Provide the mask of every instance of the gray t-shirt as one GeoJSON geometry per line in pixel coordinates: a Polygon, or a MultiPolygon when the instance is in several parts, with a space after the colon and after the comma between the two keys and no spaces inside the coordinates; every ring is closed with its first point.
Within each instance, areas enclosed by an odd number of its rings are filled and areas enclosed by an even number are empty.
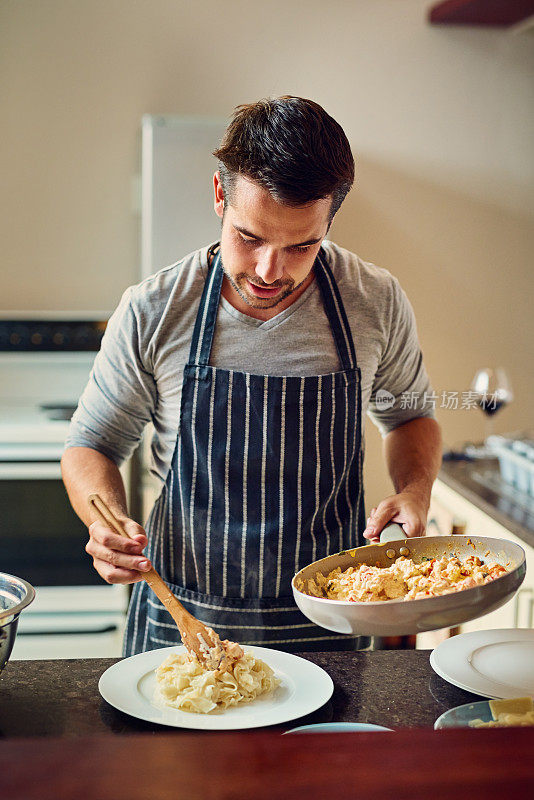
{"type": "MultiPolygon", "coordinates": [[[[188,357],[193,328],[208,269],[208,245],[127,289],[110,319],[89,380],[71,422],[66,447],[83,446],[98,450],[120,465],[136,447],[147,423],[154,423],[151,472],[164,481],[171,463],[178,430],[183,369],[188,357]]],[[[362,374],[362,414],[369,413],[383,435],[414,417],[434,417],[430,383],[424,367],[413,310],[398,282],[387,270],[377,267],[327,240],[324,247],[340,291],[354,339],[358,363],[362,374]],[[384,390],[394,395],[394,406],[384,407],[384,390]]],[[[210,362],[215,367],[265,375],[307,376],[336,372],[341,367],[316,280],[293,304],[267,322],[240,313],[221,296],[210,362]]]]}

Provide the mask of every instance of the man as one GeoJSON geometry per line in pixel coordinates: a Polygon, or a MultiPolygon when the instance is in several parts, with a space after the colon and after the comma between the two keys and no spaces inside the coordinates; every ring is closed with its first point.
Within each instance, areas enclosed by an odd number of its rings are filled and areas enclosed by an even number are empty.
{"type": "Polygon", "coordinates": [[[176,626],[141,578],[153,564],[186,608],[226,639],[296,650],[356,647],[358,638],[337,635],[313,625],[297,609],[290,594],[293,573],[317,558],[375,539],[388,520],[401,522],[409,536],[424,534],[431,487],[440,463],[440,434],[429,403],[406,409],[399,399],[404,392],[431,392],[416,334],[413,311],[395,278],[325,239],[332,220],[354,180],[354,161],[343,129],[316,103],[297,97],[283,97],[238,107],[217,152],[219,168],[214,177],[215,210],[222,222],[220,243],[200,249],[128,290],[110,321],[92,375],[73,418],[62,467],[72,506],[89,527],[88,551],[99,574],[110,583],[134,583],[124,647],[125,655],[180,642],[176,626]],[[162,490],[144,530],[129,518],[118,464],[131,453],[148,421],[154,421],[153,468],[162,481],[162,490]],[[366,527],[363,497],[363,414],[369,410],[385,436],[385,457],[397,493],[373,508],[366,527]],[[99,492],[133,538],[123,539],[95,519],[86,499],[91,492],[99,492]],[[391,401],[379,407],[385,391],[391,401]]]}

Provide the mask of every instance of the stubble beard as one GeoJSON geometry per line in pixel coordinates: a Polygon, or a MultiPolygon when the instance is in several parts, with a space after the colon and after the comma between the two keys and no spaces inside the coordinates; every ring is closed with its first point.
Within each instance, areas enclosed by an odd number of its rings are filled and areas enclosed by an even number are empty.
{"type": "MultiPolygon", "coordinates": [[[[279,294],[272,298],[252,298],[243,287],[248,281],[248,274],[243,272],[233,276],[226,271],[223,265],[223,271],[232,287],[249,307],[256,309],[267,309],[275,307],[302,285],[303,281],[296,285],[293,280],[280,285],[280,287],[284,287],[283,291],[279,294]]],[[[276,288],[271,285],[263,284],[256,284],[263,288],[276,288]]]]}
{"type": "MultiPolygon", "coordinates": [[[[288,283],[281,284],[280,288],[284,287],[281,292],[273,297],[252,297],[244,288],[249,280],[246,272],[241,272],[234,277],[225,273],[232,286],[236,291],[242,300],[251,308],[273,308],[283,301],[298,288],[293,280],[288,283]]],[[[257,283],[260,288],[271,289],[276,288],[265,283],[257,283]]]]}

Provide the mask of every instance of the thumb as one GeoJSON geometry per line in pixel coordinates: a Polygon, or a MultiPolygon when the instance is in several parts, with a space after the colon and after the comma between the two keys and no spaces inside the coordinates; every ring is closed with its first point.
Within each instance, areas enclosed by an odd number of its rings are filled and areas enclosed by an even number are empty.
{"type": "Polygon", "coordinates": [[[123,522],[123,528],[130,538],[136,539],[143,547],[148,543],[148,539],[144,530],[142,526],[132,520],[127,520],[123,522]]]}
{"type": "Polygon", "coordinates": [[[368,524],[364,533],[373,533],[377,535],[381,532],[384,527],[395,515],[396,511],[386,499],[379,504],[371,513],[368,524]]]}

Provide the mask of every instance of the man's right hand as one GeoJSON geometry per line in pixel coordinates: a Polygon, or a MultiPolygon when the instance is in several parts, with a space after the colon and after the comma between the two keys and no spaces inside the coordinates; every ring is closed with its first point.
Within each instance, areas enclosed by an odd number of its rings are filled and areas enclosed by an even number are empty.
{"type": "Polygon", "coordinates": [[[120,535],[100,521],[93,522],[89,527],[89,540],[85,548],[87,553],[93,557],[93,564],[97,572],[109,584],[128,584],[137,582],[143,579],[145,573],[151,569],[152,565],[141,553],[148,543],[144,529],[138,524],[132,520],[122,518],[121,523],[131,538],[127,538],[120,535]]]}

